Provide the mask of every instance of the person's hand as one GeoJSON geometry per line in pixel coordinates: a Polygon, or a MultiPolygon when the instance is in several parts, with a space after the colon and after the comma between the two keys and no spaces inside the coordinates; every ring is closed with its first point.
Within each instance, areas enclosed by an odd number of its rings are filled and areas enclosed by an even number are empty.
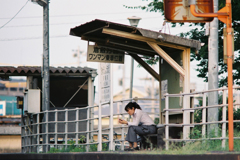
{"type": "Polygon", "coordinates": [[[119,119],[119,123],[123,124],[127,124],[129,123],[125,120],[119,119]]]}

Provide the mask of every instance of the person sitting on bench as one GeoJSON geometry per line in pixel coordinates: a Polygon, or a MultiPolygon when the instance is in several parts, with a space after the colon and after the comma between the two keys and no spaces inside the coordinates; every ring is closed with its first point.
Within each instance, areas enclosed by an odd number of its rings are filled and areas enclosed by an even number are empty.
{"type": "Polygon", "coordinates": [[[156,133],[156,126],[153,121],[149,116],[147,113],[143,112],[140,106],[135,102],[130,102],[125,106],[125,110],[128,114],[133,116],[133,122],[129,122],[125,120],[119,119],[119,123],[128,125],[128,132],[125,140],[129,142],[129,148],[125,150],[130,151],[139,150],[138,146],[137,145],[137,135],[139,135],[141,137],[148,134],[152,134],[156,133]]]}

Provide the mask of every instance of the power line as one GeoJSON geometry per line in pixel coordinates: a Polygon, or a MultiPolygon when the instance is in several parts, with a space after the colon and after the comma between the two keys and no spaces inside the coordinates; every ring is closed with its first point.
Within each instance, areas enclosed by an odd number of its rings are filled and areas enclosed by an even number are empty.
{"type": "MultiPolygon", "coordinates": [[[[44,37],[27,37],[23,38],[19,38],[7,39],[0,39],[0,41],[10,41],[23,40],[37,39],[41,39],[44,37]]],[[[54,36],[49,37],[51,38],[60,38],[69,37],[69,35],[58,35],[54,36]]]]}
{"type": "MultiPolygon", "coordinates": [[[[91,13],[93,14],[80,14],[66,15],[55,15],[51,16],[50,14],[51,19],[53,17],[68,17],[81,16],[85,16],[96,15],[96,13],[91,13]]],[[[97,13],[97,15],[107,15],[112,14],[110,15],[115,14],[125,14],[123,13],[128,14],[135,13],[135,14],[138,12],[117,12],[115,13],[97,13]]],[[[30,16],[28,17],[16,17],[16,19],[21,19],[36,18],[42,18],[42,16],[30,16]]],[[[0,18],[1,19],[10,19],[6,17],[7,18],[0,18]]]]}
{"type": "MultiPolygon", "coordinates": [[[[29,25],[19,25],[7,26],[4,28],[8,28],[21,27],[38,27],[44,25],[42,24],[31,24],[29,25]]],[[[57,23],[51,23],[48,25],[63,25],[74,24],[85,23],[83,22],[77,21],[79,22],[71,22],[57,23]]],[[[152,19],[159,18],[159,16],[155,17],[143,17],[142,20],[143,18],[148,19],[152,19]]],[[[189,26],[175,26],[177,27],[173,27],[176,28],[189,28],[189,26]]],[[[121,19],[109,20],[112,21],[117,21],[126,20],[126,17],[125,19],[121,19]]],[[[154,27],[154,29],[160,29],[155,27],[154,27]]]]}
{"type": "MultiPolygon", "coordinates": [[[[8,26],[5,28],[16,27],[35,27],[42,26],[42,24],[34,24],[30,25],[20,25],[8,26]]],[[[85,22],[81,22],[77,21],[79,22],[73,22],[59,23],[51,23],[48,25],[61,25],[74,24],[79,23],[83,23],[85,22]]],[[[146,19],[150,19],[159,18],[159,16],[155,17],[143,17],[146,19]]],[[[116,19],[111,21],[117,21],[126,20],[126,18],[122,19],[124,18],[120,19],[116,19]]]]}
{"type": "Polygon", "coordinates": [[[6,23],[2,26],[0,28],[1,29],[11,21],[15,18],[22,9],[27,5],[28,1],[28,0],[27,1],[24,5],[12,18],[6,23]]]}

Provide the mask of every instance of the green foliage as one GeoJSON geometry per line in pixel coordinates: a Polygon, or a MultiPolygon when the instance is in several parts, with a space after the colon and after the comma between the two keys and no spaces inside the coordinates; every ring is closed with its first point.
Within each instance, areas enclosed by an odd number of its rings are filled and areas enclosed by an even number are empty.
{"type": "Polygon", "coordinates": [[[145,10],[151,12],[161,12],[163,15],[164,9],[163,4],[163,0],[152,0],[152,2],[151,2],[146,6],[129,6],[123,5],[123,7],[130,9],[140,9],[145,10]]]}
{"type": "MultiPolygon", "coordinates": [[[[75,141],[71,140],[67,142],[67,144],[71,144],[67,146],[60,149],[54,148],[55,147],[49,149],[51,150],[47,153],[53,153],[68,152],[86,152],[86,147],[87,146],[83,145],[76,146],[75,143],[76,145],[75,141]]],[[[91,144],[93,145],[89,145],[89,150],[90,152],[94,152],[98,150],[97,149],[98,145],[96,144],[91,144]]],[[[108,151],[108,144],[104,143],[102,143],[102,151],[108,151]]],[[[85,141],[86,137],[84,136],[80,136],[80,138],[79,143],[83,143],[85,141]]],[[[65,143],[66,142],[63,142],[63,146],[65,143]]]]}
{"type": "MultiPolygon", "coordinates": [[[[195,60],[200,62],[198,63],[196,71],[198,71],[198,75],[197,76],[201,78],[206,82],[208,82],[208,36],[203,35],[205,31],[204,27],[205,23],[190,23],[189,27],[194,26],[200,26],[200,28],[196,28],[186,33],[181,33],[180,36],[185,37],[192,39],[198,40],[206,45],[202,46],[198,54],[195,54],[192,50],[191,55],[191,61],[195,60]]],[[[239,14],[240,8],[240,1],[238,0],[233,0],[231,1],[232,5],[232,26],[234,29],[234,50],[240,53],[240,18],[239,14]]],[[[224,25],[225,24],[220,21],[219,22],[219,34],[218,38],[219,46],[219,58],[218,62],[219,70],[218,75],[219,73],[219,86],[227,86],[227,76],[223,73],[227,73],[227,65],[223,63],[223,31],[224,25]]],[[[161,12],[164,16],[164,9],[163,0],[151,0],[147,6],[123,6],[130,9],[140,9],[145,10],[151,12],[161,12]]],[[[240,85],[240,54],[235,54],[234,62],[233,67],[233,80],[235,84],[240,85]]],[[[219,3],[219,10],[225,6],[226,1],[224,0],[219,0],[218,5],[219,3]]],[[[172,27],[176,27],[177,25],[183,25],[184,23],[172,23],[172,27]]],[[[146,60],[147,63],[152,64],[151,60],[146,60]]]]}
{"type": "Polygon", "coordinates": [[[155,125],[159,124],[159,118],[155,118],[154,120],[154,124],[157,124],[155,125]]]}

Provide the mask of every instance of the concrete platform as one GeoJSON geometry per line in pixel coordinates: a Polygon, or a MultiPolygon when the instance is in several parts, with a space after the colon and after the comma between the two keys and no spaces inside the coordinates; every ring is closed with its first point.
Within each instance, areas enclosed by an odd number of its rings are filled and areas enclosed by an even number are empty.
{"type": "Polygon", "coordinates": [[[45,154],[0,154],[1,160],[239,160],[240,158],[240,154],[233,154],[229,153],[225,154],[221,153],[208,154],[200,155],[163,155],[143,154],[138,154],[137,152],[133,152],[129,153],[124,152],[104,153],[100,152],[100,153],[95,152],[93,153],[65,153],[45,154]]]}

